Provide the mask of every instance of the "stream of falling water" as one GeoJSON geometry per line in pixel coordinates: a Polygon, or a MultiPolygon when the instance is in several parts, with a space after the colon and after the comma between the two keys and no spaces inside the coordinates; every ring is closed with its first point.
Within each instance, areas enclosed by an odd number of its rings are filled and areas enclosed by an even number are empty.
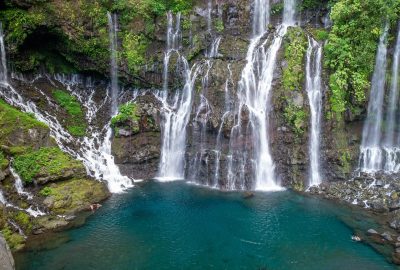
{"type": "Polygon", "coordinates": [[[306,92],[307,90],[310,105],[311,117],[311,130],[309,146],[310,160],[310,171],[309,186],[319,185],[321,183],[320,162],[320,140],[322,105],[322,95],[321,70],[322,46],[310,37],[308,38],[309,46],[307,52],[306,75],[306,92]]]}
{"type": "Polygon", "coordinates": [[[164,88],[159,97],[162,103],[162,146],[159,173],[157,179],[161,181],[170,181],[183,179],[185,175],[184,171],[185,165],[186,135],[186,128],[189,122],[193,99],[193,92],[194,84],[200,71],[200,66],[195,64],[191,69],[187,60],[179,52],[181,45],[180,12],[175,16],[175,26],[173,15],[170,11],[167,15],[168,22],[167,31],[167,46],[164,59],[164,88]],[[169,91],[169,61],[172,54],[175,54],[178,60],[177,63],[179,68],[183,74],[183,79],[185,83],[182,89],[178,90],[171,94],[172,91],[169,91]]]}
{"type": "Polygon", "coordinates": [[[398,109],[399,101],[399,78],[400,44],[400,22],[398,26],[397,40],[393,57],[392,70],[392,79],[390,88],[390,92],[388,101],[387,114],[387,120],[386,118],[387,127],[383,145],[383,147],[385,154],[385,158],[384,171],[391,173],[396,173],[400,171],[400,143],[399,138],[395,138],[396,130],[398,123],[396,113],[398,109]]]}
{"type": "Polygon", "coordinates": [[[381,145],[382,131],[381,129],[383,117],[383,108],[385,88],[385,84],[387,61],[387,36],[389,28],[387,24],[380,38],[379,44],[377,52],[374,72],[372,80],[370,99],[368,107],[368,115],[364,125],[362,142],[360,152],[360,169],[362,172],[373,173],[381,170],[382,168],[383,155],[381,145]]]}
{"type": "Polygon", "coordinates": [[[253,27],[253,32],[255,35],[251,41],[246,58],[247,63],[243,71],[239,85],[238,96],[239,104],[237,114],[238,121],[236,125],[232,130],[231,141],[230,154],[232,158],[229,170],[239,167],[239,172],[228,171],[228,189],[245,189],[250,187],[245,178],[245,171],[247,160],[251,155],[252,163],[252,167],[254,182],[250,188],[265,191],[275,191],[282,190],[279,181],[275,175],[275,166],[270,152],[269,131],[269,112],[271,111],[270,94],[272,87],[273,74],[276,66],[277,55],[288,27],[295,24],[295,15],[296,1],[292,0],[285,0],[284,4],[283,21],[272,39],[263,39],[266,34],[266,27],[269,22],[265,20],[269,17],[269,1],[256,1],[254,6],[259,8],[254,10],[253,27]],[[249,147],[242,140],[251,133],[252,154],[248,152],[249,147]],[[237,149],[236,145],[241,143],[243,146],[237,149]],[[266,47],[270,40],[270,47],[266,47]]]}
{"type": "Polygon", "coordinates": [[[118,96],[119,92],[118,79],[118,67],[117,58],[118,46],[117,48],[118,40],[117,33],[118,29],[117,18],[116,14],[112,14],[109,12],[107,13],[109,33],[110,47],[110,64],[111,86],[111,112],[112,116],[116,114],[118,109],[118,96]]]}

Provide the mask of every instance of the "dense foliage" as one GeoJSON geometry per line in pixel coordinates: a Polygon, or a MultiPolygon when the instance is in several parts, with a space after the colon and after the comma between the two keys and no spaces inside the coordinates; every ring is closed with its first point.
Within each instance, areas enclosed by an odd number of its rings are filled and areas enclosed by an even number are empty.
{"type": "Polygon", "coordinates": [[[370,87],[370,78],[373,71],[378,40],[383,30],[385,24],[389,23],[392,27],[396,25],[396,17],[399,11],[400,3],[398,0],[337,0],[332,7],[331,18],[333,22],[333,26],[328,38],[328,42],[325,48],[325,63],[331,72],[329,83],[331,90],[330,102],[332,111],[339,119],[346,110],[351,110],[351,112],[357,114],[364,105],[366,98],[366,94],[370,87]]]}
{"type": "Polygon", "coordinates": [[[73,65],[75,70],[89,70],[106,73],[108,69],[109,57],[109,45],[107,12],[113,12],[118,14],[119,26],[118,36],[121,41],[119,48],[121,65],[126,66],[131,74],[137,74],[139,70],[146,62],[145,53],[150,40],[154,37],[155,25],[155,17],[164,15],[167,10],[186,13],[192,8],[192,0],[120,0],[112,1],[106,0],[92,1],[88,0],[70,1],[51,0],[47,1],[14,1],[8,0],[5,5],[7,9],[0,11],[0,21],[4,24],[6,36],[6,43],[17,68],[23,71],[34,70],[43,64],[50,72],[71,71],[69,64],[73,65]],[[52,39],[49,44],[43,44],[43,40],[52,39]],[[59,62],[58,57],[64,58],[66,63],[59,62]],[[47,46],[45,51],[42,47],[47,46]]]}

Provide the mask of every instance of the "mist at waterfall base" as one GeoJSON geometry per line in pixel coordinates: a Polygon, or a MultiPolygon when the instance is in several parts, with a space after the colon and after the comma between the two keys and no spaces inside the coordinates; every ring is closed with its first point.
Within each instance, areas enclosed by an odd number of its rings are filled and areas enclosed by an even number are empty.
{"type": "MultiPolygon", "coordinates": [[[[152,180],[139,189],[134,189],[122,194],[114,194],[99,211],[89,218],[85,226],[58,234],[59,240],[49,240],[51,247],[42,246],[42,250],[37,249],[26,253],[16,254],[17,269],[208,269],[297,269],[394,269],[384,258],[376,253],[369,246],[351,241],[352,230],[344,224],[343,220],[356,220],[354,212],[314,198],[303,197],[287,191],[275,193],[256,193],[252,199],[244,199],[241,193],[219,191],[186,184],[182,182],[162,183],[152,180]],[[53,243],[61,241],[60,246],[55,248],[53,243]]],[[[374,226],[364,216],[360,225],[363,230],[374,226]]]]}

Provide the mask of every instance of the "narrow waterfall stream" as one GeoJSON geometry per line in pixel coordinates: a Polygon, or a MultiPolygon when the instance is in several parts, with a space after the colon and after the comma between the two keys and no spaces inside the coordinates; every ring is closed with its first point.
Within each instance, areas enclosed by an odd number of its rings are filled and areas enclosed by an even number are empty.
{"type": "Polygon", "coordinates": [[[7,65],[6,58],[6,54],[5,50],[4,37],[2,24],[0,21],[0,50],[1,58],[0,77],[0,83],[3,82],[7,83],[8,79],[7,65]]]}
{"type": "Polygon", "coordinates": [[[364,125],[362,142],[361,146],[360,163],[360,169],[362,172],[373,173],[382,170],[383,152],[381,146],[382,132],[381,128],[383,119],[383,108],[384,100],[386,71],[387,63],[387,36],[389,27],[387,24],[380,38],[376,59],[375,67],[372,81],[370,99],[368,107],[368,116],[364,125]]]}
{"type": "Polygon", "coordinates": [[[320,170],[320,141],[322,110],[322,100],[323,92],[321,78],[322,47],[320,44],[310,37],[308,39],[309,46],[307,51],[306,74],[306,88],[310,105],[311,117],[311,127],[309,147],[310,161],[309,186],[319,185],[322,182],[320,170]]]}
{"type": "Polygon", "coordinates": [[[387,117],[386,119],[387,127],[383,146],[385,154],[385,160],[384,169],[386,172],[395,173],[400,171],[400,138],[396,138],[396,128],[399,122],[398,123],[396,115],[399,102],[399,72],[400,50],[400,23],[398,27],[397,39],[395,49],[393,56],[392,71],[392,79],[390,88],[390,92],[388,102],[387,112],[386,113],[387,117]]]}
{"type": "Polygon", "coordinates": [[[119,91],[118,80],[118,65],[117,61],[118,45],[118,41],[117,30],[118,32],[117,18],[116,14],[112,14],[109,12],[107,13],[109,33],[110,47],[110,64],[111,86],[111,105],[112,109],[111,111],[112,115],[117,113],[119,91]]]}
{"type": "Polygon", "coordinates": [[[164,65],[164,88],[159,97],[163,105],[162,112],[163,116],[162,133],[162,146],[160,164],[158,179],[161,181],[167,181],[183,179],[184,175],[185,162],[184,158],[186,147],[186,128],[189,122],[193,98],[193,92],[194,84],[199,73],[200,67],[195,64],[191,69],[185,57],[181,55],[179,51],[181,46],[180,13],[177,14],[175,20],[175,27],[172,12],[167,14],[168,21],[167,38],[167,47],[165,52],[164,65]],[[169,60],[173,53],[178,59],[178,68],[182,71],[184,84],[183,88],[171,94],[169,90],[169,60]]]}

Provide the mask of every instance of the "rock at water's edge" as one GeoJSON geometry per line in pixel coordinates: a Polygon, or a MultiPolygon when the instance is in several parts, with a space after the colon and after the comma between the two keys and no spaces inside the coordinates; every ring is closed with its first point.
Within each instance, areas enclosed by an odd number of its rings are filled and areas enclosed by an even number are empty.
{"type": "Polygon", "coordinates": [[[5,240],[1,234],[0,235],[0,270],[11,270],[15,269],[14,262],[11,252],[5,240]]]}

